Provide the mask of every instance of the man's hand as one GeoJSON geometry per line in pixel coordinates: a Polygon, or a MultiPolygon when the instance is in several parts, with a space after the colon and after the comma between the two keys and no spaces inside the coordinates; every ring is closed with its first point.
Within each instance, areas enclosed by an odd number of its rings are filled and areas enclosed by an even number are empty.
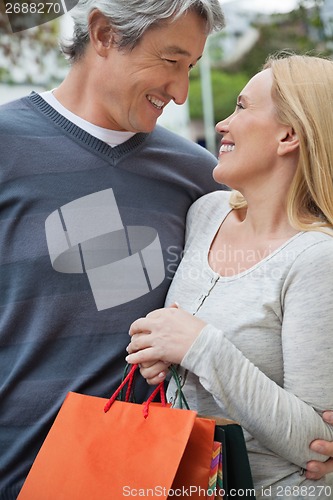
{"type": "MultiPolygon", "coordinates": [[[[316,440],[311,443],[310,448],[311,450],[326,456],[331,457],[325,462],[313,461],[307,462],[306,478],[309,479],[317,480],[321,478],[325,475],[333,472],[333,442],[326,441],[322,440],[316,440]]],[[[327,411],[323,413],[323,419],[329,424],[333,425],[333,411],[327,411]]]]}

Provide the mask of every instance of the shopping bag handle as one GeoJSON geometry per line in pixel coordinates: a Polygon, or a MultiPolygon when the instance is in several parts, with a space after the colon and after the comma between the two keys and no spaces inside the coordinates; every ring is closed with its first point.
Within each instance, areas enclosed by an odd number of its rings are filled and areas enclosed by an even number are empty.
{"type": "Polygon", "coordinates": [[[179,408],[183,409],[184,405],[187,410],[191,409],[190,408],[189,405],[183,392],[180,378],[177,369],[174,365],[170,365],[169,368],[171,374],[176,384],[177,388],[177,397],[179,405],[179,408]]]}
{"type": "MultiPolygon", "coordinates": [[[[138,364],[133,364],[130,370],[119,386],[104,407],[104,413],[108,412],[112,405],[119,395],[126,384],[129,384],[126,392],[125,401],[128,401],[133,385],[134,376],[136,371],[138,367],[138,364]]],[[[143,414],[144,418],[147,418],[149,413],[149,406],[159,392],[162,406],[166,406],[166,400],[164,386],[164,380],[160,384],[158,384],[147,400],[147,401],[143,403],[143,414]]]]}
{"type": "MultiPolygon", "coordinates": [[[[181,379],[178,373],[177,366],[170,364],[169,369],[170,373],[176,384],[177,388],[177,393],[176,400],[178,400],[179,408],[183,409],[185,407],[188,411],[190,408],[182,389],[181,379]]],[[[134,384],[135,386],[134,380],[135,376],[132,376],[129,381],[128,386],[124,400],[122,394],[122,388],[119,393],[120,399],[127,402],[132,401],[130,402],[135,402],[133,392],[134,384]]],[[[123,380],[124,380],[129,371],[133,365],[127,364],[124,371],[123,380]]],[[[160,390],[165,388],[164,387],[162,382],[160,390]]],[[[165,398],[165,394],[161,397],[165,398]]]]}

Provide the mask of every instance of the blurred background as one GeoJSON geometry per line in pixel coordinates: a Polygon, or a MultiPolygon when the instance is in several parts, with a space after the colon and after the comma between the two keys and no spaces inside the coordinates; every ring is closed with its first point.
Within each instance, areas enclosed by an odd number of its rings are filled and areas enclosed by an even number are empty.
{"type": "MultiPolygon", "coordinates": [[[[221,0],[226,19],[226,28],[220,33],[210,37],[204,56],[197,67],[192,71],[189,97],[184,106],[168,105],[159,121],[163,125],[186,137],[201,144],[216,154],[217,150],[217,143],[214,124],[234,111],[237,95],[245,84],[262,66],[268,54],[281,49],[291,50],[295,52],[333,57],[333,0],[221,0]]],[[[60,52],[58,43],[59,37],[70,38],[72,30],[70,12],[56,19],[26,30],[15,33],[12,32],[5,10],[5,0],[0,0],[0,104],[27,94],[32,90],[39,91],[55,88],[68,72],[68,64],[60,52]]]]}

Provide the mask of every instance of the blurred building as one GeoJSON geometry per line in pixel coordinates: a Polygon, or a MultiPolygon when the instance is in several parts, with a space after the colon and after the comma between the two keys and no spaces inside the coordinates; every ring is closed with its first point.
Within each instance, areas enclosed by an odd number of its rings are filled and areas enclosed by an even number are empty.
{"type": "MultiPolygon", "coordinates": [[[[27,94],[32,90],[42,90],[56,86],[58,82],[62,80],[68,71],[68,67],[59,51],[58,43],[59,35],[66,38],[70,38],[73,24],[69,13],[57,20],[43,25],[37,29],[32,29],[16,34],[1,34],[0,59],[0,104],[7,101],[27,94]]],[[[253,27],[253,21],[260,16],[261,22],[269,22],[270,14],[275,8],[281,12],[288,12],[298,5],[299,0],[284,0],[277,3],[260,0],[221,0],[226,19],[226,25],[222,35],[217,37],[215,43],[220,44],[220,51],[223,56],[223,65],[229,65],[241,58],[257,43],[259,36],[258,30],[253,27]]],[[[159,120],[159,123],[186,137],[205,144],[209,141],[208,130],[212,130],[214,126],[211,115],[212,97],[209,83],[210,61],[206,50],[204,59],[201,64],[203,93],[202,104],[205,116],[205,124],[190,123],[188,102],[181,106],[171,103],[167,106],[159,120]]],[[[333,39],[333,0],[324,0],[323,4],[320,9],[321,16],[324,26],[325,36],[333,39]]]]}
{"type": "MultiPolygon", "coordinates": [[[[324,30],[325,36],[329,38],[333,38],[333,0],[325,0],[322,5],[320,11],[321,9],[321,18],[324,26],[324,30]]],[[[331,44],[332,46],[332,41],[331,44]]]]}
{"type": "Polygon", "coordinates": [[[258,14],[255,10],[247,10],[246,6],[242,6],[242,2],[236,1],[223,4],[223,9],[226,21],[226,26],[224,30],[224,35],[221,39],[221,43],[223,52],[223,60],[225,64],[232,64],[244,55],[244,53],[248,52],[257,41],[259,36],[258,30],[253,27],[252,23],[258,14]]]}

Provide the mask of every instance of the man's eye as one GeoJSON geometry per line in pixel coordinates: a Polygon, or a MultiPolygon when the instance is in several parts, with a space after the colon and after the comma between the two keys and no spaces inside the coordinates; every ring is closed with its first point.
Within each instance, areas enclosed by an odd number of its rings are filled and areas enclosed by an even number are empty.
{"type": "Polygon", "coordinates": [[[238,102],[236,104],[236,109],[239,110],[244,109],[244,105],[243,107],[242,103],[238,102]]]}
{"type": "Polygon", "coordinates": [[[165,61],[171,64],[175,64],[178,62],[176,60],[166,59],[164,59],[165,61]]]}

